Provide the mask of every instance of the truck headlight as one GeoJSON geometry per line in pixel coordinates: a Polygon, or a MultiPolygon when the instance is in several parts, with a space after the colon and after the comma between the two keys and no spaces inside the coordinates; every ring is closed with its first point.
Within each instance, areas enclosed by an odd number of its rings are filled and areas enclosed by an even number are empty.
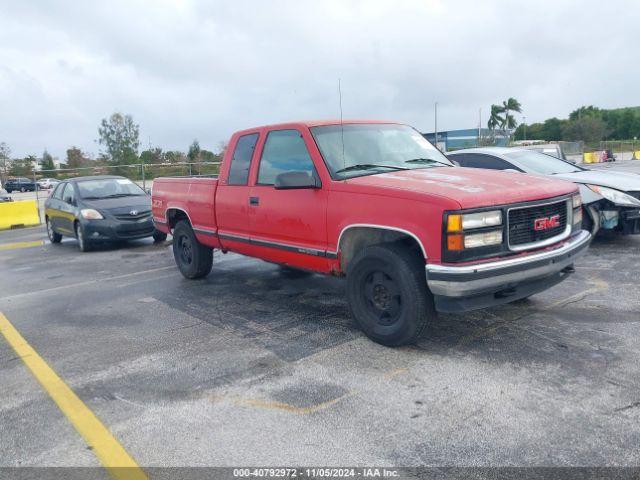
{"type": "Polygon", "coordinates": [[[103,215],[95,209],[81,209],[80,213],[83,218],[89,220],[95,220],[104,219],[103,215]]]}
{"type": "Polygon", "coordinates": [[[447,231],[459,231],[492,226],[497,226],[502,224],[502,213],[499,209],[495,211],[491,211],[465,214],[457,214],[449,215],[448,218],[447,231]]]}
{"type": "Polygon", "coordinates": [[[618,205],[635,207],[640,206],[640,200],[632,196],[620,191],[611,188],[588,184],[587,187],[594,191],[613,203],[618,205]]]}
{"type": "Polygon", "coordinates": [[[451,251],[458,251],[475,248],[499,245],[503,243],[503,235],[502,228],[496,229],[488,229],[491,227],[501,227],[503,220],[502,210],[492,210],[494,211],[479,212],[463,214],[449,214],[447,217],[446,229],[447,228],[446,248],[451,251]],[[478,228],[485,231],[477,232],[478,228]]]}

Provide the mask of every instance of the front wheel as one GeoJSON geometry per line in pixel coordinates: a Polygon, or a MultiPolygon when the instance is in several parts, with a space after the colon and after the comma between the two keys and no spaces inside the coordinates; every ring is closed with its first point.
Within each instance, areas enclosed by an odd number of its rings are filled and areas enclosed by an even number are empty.
{"type": "Polygon", "coordinates": [[[167,239],[167,234],[156,229],[153,234],[152,237],[154,241],[154,243],[158,243],[163,242],[167,239]]]}
{"type": "Polygon", "coordinates": [[[86,239],[84,230],[82,226],[79,222],[75,222],[75,232],[78,243],[79,250],[82,252],[88,252],[90,249],[90,242],[86,239]]]}
{"type": "Polygon", "coordinates": [[[196,279],[205,277],[211,271],[213,258],[213,249],[205,246],[199,243],[189,223],[181,219],[177,224],[173,233],[173,252],[176,263],[183,276],[189,279],[196,279]]]}
{"type": "Polygon", "coordinates": [[[358,324],[365,334],[375,342],[388,346],[398,346],[415,342],[429,322],[434,320],[436,315],[433,298],[426,285],[424,262],[420,256],[401,244],[384,244],[368,247],[360,251],[350,263],[347,274],[347,297],[352,314],[358,324]]]}
{"type": "Polygon", "coordinates": [[[62,235],[54,231],[50,220],[47,216],[46,220],[46,224],[47,234],[50,241],[54,244],[60,243],[62,238],[62,235]]]}

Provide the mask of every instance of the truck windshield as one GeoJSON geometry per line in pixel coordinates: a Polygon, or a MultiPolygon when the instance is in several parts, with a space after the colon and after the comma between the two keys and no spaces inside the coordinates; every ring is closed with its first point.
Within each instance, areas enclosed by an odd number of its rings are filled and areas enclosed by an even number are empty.
{"type": "Polygon", "coordinates": [[[406,125],[388,124],[340,124],[324,126],[312,127],[311,131],[333,179],[342,179],[400,170],[427,168],[438,166],[454,166],[451,162],[416,130],[406,125]]]}

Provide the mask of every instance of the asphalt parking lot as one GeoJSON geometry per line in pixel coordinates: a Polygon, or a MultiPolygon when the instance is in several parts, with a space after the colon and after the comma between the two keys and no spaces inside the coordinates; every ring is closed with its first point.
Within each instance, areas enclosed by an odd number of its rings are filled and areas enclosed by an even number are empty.
{"type": "MultiPolygon", "coordinates": [[[[261,261],[216,253],[212,273],[202,281],[186,281],[175,268],[169,244],[155,245],[146,240],[80,253],[73,238],[51,246],[42,227],[0,233],[0,312],[142,468],[166,466],[289,466],[294,465],[369,466],[638,466],[640,459],[640,237],[596,238],[588,254],[578,261],[575,274],[553,289],[512,305],[461,315],[441,315],[417,346],[392,349],[373,344],[351,324],[342,279],[292,273],[261,261]]],[[[13,349],[0,335],[0,467],[33,466],[100,466],[99,459],[13,349]]]]}

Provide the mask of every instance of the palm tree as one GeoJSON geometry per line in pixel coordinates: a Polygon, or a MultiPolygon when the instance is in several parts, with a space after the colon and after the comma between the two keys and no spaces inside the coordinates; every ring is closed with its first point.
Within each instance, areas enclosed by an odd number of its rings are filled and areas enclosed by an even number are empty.
{"type": "Polygon", "coordinates": [[[489,129],[494,130],[499,126],[503,124],[504,120],[500,115],[504,110],[502,106],[493,104],[491,107],[491,111],[489,119],[487,125],[489,129]]]}
{"type": "Polygon", "coordinates": [[[521,104],[515,98],[511,97],[508,100],[503,102],[502,109],[505,113],[505,116],[501,119],[502,121],[500,125],[502,129],[506,129],[507,130],[516,128],[517,122],[514,116],[509,114],[509,111],[521,113],[521,104]]]}

